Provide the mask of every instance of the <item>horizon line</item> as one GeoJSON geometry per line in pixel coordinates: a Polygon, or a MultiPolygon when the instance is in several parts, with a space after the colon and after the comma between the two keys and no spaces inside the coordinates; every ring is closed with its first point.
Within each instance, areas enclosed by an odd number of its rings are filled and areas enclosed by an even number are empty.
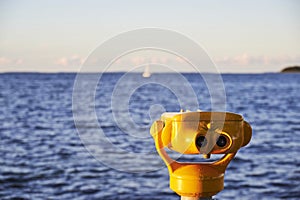
{"type": "MultiPolygon", "coordinates": [[[[102,72],[95,72],[97,71],[89,72],[85,72],[67,71],[58,71],[54,72],[48,71],[42,72],[44,71],[3,71],[5,72],[0,72],[0,74],[95,74],[99,73],[108,74],[123,74],[127,73],[136,74],[141,74],[144,72],[132,72],[120,71],[102,72]]],[[[281,71],[265,72],[222,72],[218,73],[214,72],[193,72],[184,71],[180,72],[153,72],[150,74],[174,74],[178,73],[187,74],[271,74],[282,73],[281,71]]]]}

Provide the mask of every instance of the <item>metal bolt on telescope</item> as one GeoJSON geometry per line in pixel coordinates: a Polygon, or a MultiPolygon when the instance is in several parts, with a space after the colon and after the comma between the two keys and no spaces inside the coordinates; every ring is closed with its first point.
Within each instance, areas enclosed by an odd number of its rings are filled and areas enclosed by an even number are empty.
{"type": "Polygon", "coordinates": [[[224,178],[225,170],[240,148],[247,145],[250,141],[252,134],[252,130],[249,124],[245,121],[241,115],[227,112],[206,112],[199,111],[193,112],[166,113],[162,114],[161,119],[154,122],[150,131],[155,142],[156,148],[160,156],[168,168],[170,179],[170,188],[185,200],[203,199],[211,198],[224,188],[224,178]],[[222,158],[213,162],[178,162],[172,159],[165,151],[165,147],[182,154],[203,154],[204,158],[209,158],[211,154],[225,154],[222,158]]]}

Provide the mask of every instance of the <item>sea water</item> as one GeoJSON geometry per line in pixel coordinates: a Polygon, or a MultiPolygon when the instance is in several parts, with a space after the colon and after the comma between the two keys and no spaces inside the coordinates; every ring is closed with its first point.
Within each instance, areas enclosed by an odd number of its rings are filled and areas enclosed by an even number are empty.
{"type": "MultiPolygon", "coordinates": [[[[130,95],[129,100],[117,96],[114,100],[117,110],[112,105],[112,98],[115,87],[124,74],[120,73],[103,74],[96,90],[94,98],[95,102],[94,108],[100,127],[88,123],[90,114],[86,113],[82,124],[74,124],[74,104],[72,100],[76,74],[8,73],[0,74],[0,199],[180,199],[177,195],[169,189],[169,181],[168,172],[158,156],[151,156],[144,159],[133,159],[134,155],[155,151],[153,141],[148,131],[154,119],[159,117],[161,111],[176,112],[182,108],[181,101],[188,102],[191,97],[185,93],[184,85],[174,78],[174,74],[154,74],[150,77],[151,83],[132,89],[136,80],[142,79],[141,74],[132,74],[133,78],[121,86],[125,96],[130,95]],[[95,157],[80,138],[81,134],[96,134],[99,127],[115,148],[125,151],[124,156],[99,146],[100,151],[95,157]],[[176,86],[186,99],[178,101],[178,95],[163,85],[155,84],[158,80],[166,80],[171,85],[176,86]],[[121,121],[129,116],[139,128],[137,132],[130,124],[121,121]],[[152,105],[158,105],[156,110],[149,114],[152,105]],[[131,157],[125,153],[130,152],[131,157]],[[117,105],[128,105],[123,107],[117,105]]],[[[271,74],[222,74],[222,79],[226,98],[220,97],[225,110],[241,114],[253,127],[253,135],[250,144],[240,150],[225,172],[225,189],[214,197],[218,199],[300,199],[300,74],[271,74]]],[[[194,74],[183,74],[195,93],[201,110],[213,110],[210,91],[203,80],[194,74]]],[[[84,103],[84,86],[83,84],[82,97],[84,103]]],[[[223,89],[216,87],[216,91],[223,89]]]]}

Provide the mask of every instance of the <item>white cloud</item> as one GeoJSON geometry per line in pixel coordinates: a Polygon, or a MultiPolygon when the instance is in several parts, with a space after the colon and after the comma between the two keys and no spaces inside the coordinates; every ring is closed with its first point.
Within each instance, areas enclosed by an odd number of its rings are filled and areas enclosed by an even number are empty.
{"type": "Polygon", "coordinates": [[[22,65],[24,63],[23,60],[24,59],[17,59],[15,63],[17,65],[22,65]]]}
{"type": "Polygon", "coordinates": [[[68,65],[68,61],[67,58],[63,57],[61,58],[59,58],[59,59],[55,61],[55,64],[62,66],[67,66],[68,65]]]}
{"type": "Polygon", "coordinates": [[[13,59],[5,57],[0,57],[0,66],[6,66],[4,67],[11,66],[18,66],[23,64],[23,59],[13,59]]]}
{"type": "Polygon", "coordinates": [[[0,57],[0,65],[7,65],[11,64],[11,60],[5,57],[0,57]]]}
{"type": "Polygon", "coordinates": [[[253,56],[246,53],[243,53],[243,54],[230,57],[231,56],[226,56],[222,58],[216,59],[215,58],[215,62],[219,65],[228,66],[241,66],[239,67],[248,66],[276,66],[280,65],[299,64],[300,62],[300,55],[296,56],[283,55],[277,56],[267,56],[263,55],[257,56],[253,56]]]}
{"type": "Polygon", "coordinates": [[[66,57],[62,57],[56,60],[55,63],[57,65],[66,67],[67,66],[80,66],[84,61],[84,59],[76,55],[72,55],[74,56],[66,57]]]}

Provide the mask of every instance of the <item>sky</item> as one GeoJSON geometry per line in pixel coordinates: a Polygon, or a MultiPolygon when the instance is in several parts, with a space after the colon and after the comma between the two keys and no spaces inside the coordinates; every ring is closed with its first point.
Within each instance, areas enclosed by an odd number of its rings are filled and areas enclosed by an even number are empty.
{"type": "MultiPolygon", "coordinates": [[[[255,73],[276,72],[289,65],[300,65],[300,1],[296,0],[232,0],[222,1],[212,0],[208,1],[194,0],[189,1],[165,0],[140,1],[136,0],[127,1],[75,0],[71,1],[63,0],[40,1],[36,0],[0,0],[0,72],[77,72],[88,57],[100,44],[121,33],[132,30],[148,27],[154,27],[176,31],[190,38],[203,47],[215,64],[220,72],[227,73],[255,73]]],[[[131,61],[134,66],[137,60],[142,58],[133,56],[128,62],[128,68],[119,68],[123,70],[130,69],[131,61]]],[[[155,58],[159,60],[166,58],[155,58]]]]}

